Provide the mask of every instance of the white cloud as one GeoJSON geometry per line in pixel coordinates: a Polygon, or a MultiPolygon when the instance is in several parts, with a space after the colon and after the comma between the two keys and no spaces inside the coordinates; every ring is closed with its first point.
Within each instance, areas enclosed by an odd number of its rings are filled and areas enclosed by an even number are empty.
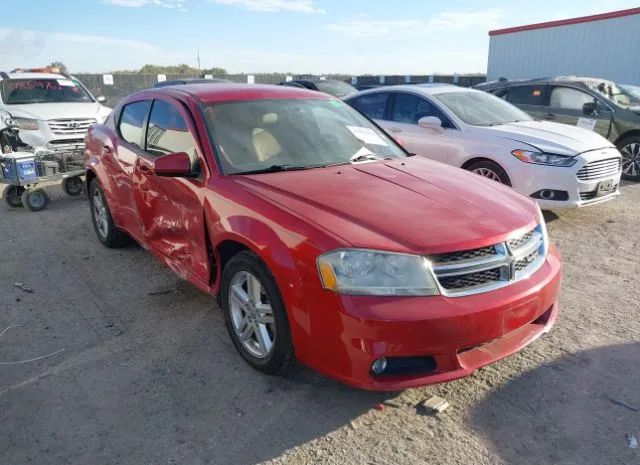
{"type": "Polygon", "coordinates": [[[324,10],[317,8],[314,3],[314,0],[208,0],[211,2],[225,5],[236,6],[253,11],[268,12],[289,11],[303,13],[314,13],[325,14],[324,10]]]}
{"type": "Polygon", "coordinates": [[[503,10],[497,9],[485,9],[487,10],[441,12],[428,19],[382,20],[364,18],[353,19],[327,25],[326,29],[356,37],[370,37],[394,39],[426,35],[437,32],[449,32],[465,30],[480,26],[484,32],[501,24],[505,14],[503,10]]]}
{"type": "Polygon", "coordinates": [[[187,0],[102,0],[104,3],[116,6],[138,8],[149,5],[159,6],[172,9],[178,9],[183,10],[187,0]]]}

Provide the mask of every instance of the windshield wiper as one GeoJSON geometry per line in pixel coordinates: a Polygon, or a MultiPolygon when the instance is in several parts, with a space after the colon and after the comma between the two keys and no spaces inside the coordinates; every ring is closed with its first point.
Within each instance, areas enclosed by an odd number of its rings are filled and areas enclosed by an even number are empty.
{"type": "Polygon", "coordinates": [[[238,174],[242,175],[249,174],[253,174],[270,173],[288,171],[305,170],[313,168],[309,166],[287,165],[283,165],[277,164],[279,165],[272,165],[265,168],[247,171],[242,171],[233,174],[238,174]]]}
{"type": "Polygon", "coordinates": [[[351,157],[350,156],[349,162],[354,163],[370,160],[374,161],[376,160],[380,160],[389,159],[391,158],[384,158],[371,153],[367,153],[363,154],[356,153],[356,154],[351,157]]]}

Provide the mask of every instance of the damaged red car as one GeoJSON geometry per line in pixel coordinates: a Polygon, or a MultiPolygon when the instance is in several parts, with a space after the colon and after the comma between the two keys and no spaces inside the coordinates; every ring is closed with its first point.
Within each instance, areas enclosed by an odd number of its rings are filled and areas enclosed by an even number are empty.
{"type": "Polygon", "coordinates": [[[551,328],[557,316],[562,263],[558,251],[549,244],[544,220],[535,202],[504,186],[459,169],[408,154],[371,121],[341,101],[325,94],[287,87],[222,84],[195,84],[142,91],[122,100],[103,125],[93,125],[86,138],[85,168],[93,222],[98,239],[107,247],[119,247],[132,237],[194,286],[218,298],[231,339],[241,356],[254,368],[268,374],[282,374],[296,361],[342,382],[364,389],[394,390],[456,379],[521,349],[551,328]]]}

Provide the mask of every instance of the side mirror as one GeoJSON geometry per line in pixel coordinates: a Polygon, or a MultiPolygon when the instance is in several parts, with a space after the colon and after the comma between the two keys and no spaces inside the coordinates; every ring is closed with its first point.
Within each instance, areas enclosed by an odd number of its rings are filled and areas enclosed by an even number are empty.
{"type": "Polygon", "coordinates": [[[98,96],[96,99],[97,102],[100,103],[105,103],[107,100],[108,99],[104,96],[98,96]]]}
{"type": "Polygon", "coordinates": [[[584,103],[583,108],[583,114],[586,116],[594,117],[598,116],[599,112],[599,106],[596,100],[592,102],[588,102],[584,103]]]}
{"type": "Polygon", "coordinates": [[[442,122],[439,117],[430,116],[426,116],[424,117],[423,117],[418,120],[418,124],[420,127],[433,129],[436,128],[442,128],[442,122]]]}
{"type": "Polygon", "coordinates": [[[153,165],[153,171],[155,175],[163,177],[194,177],[196,174],[192,172],[190,156],[184,152],[178,152],[161,156],[155,159],[153,165]]]}

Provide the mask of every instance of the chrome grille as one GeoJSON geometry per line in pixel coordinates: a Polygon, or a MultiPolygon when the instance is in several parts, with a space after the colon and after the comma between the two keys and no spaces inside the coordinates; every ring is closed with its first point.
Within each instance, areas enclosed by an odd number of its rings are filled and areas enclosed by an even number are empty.
{"type": "Polygon", "coordinates": [[[494,245],[487,247],[464,251],[440,254],[432,256],[432,263],[442,264],[460,262],[482,258],[497,255],[497,252],[494,245]]]}
{"type": "Polygon", "coordinates": [[[505,286],[528,276],[540,267],[545,257],[546,247],[542,226],[537,227],[525,233],[501,243],[478,249],[434,255],[428,257],[442,294],[446,296],[453,297],[484,292],[505,286]]]}
{"type": "Polygon", "coordinates": [[[439,278],[440,284],[442,287],[448,290],[454,290],[474,288],[480,286],[499,281],[500,277],[500,268],[494,268],[488,270],[456,276],[439,278]]]}
{"type": "Polygon", "coordinates": [[[608,177],[617,176],[621,171],[621,158],[618,157],[590,162],[579,170],[576,175],[579,180],[586,181],[608,177]]]}
{"type": "Polygon", "coordinates": [[[58,135],[72,136],[75,135],[84,135],[92,124],[98,122],[94,119],[58,119],[54,120],[49,120],[48,123],[49,127],[53,134],[58,135]]]}

